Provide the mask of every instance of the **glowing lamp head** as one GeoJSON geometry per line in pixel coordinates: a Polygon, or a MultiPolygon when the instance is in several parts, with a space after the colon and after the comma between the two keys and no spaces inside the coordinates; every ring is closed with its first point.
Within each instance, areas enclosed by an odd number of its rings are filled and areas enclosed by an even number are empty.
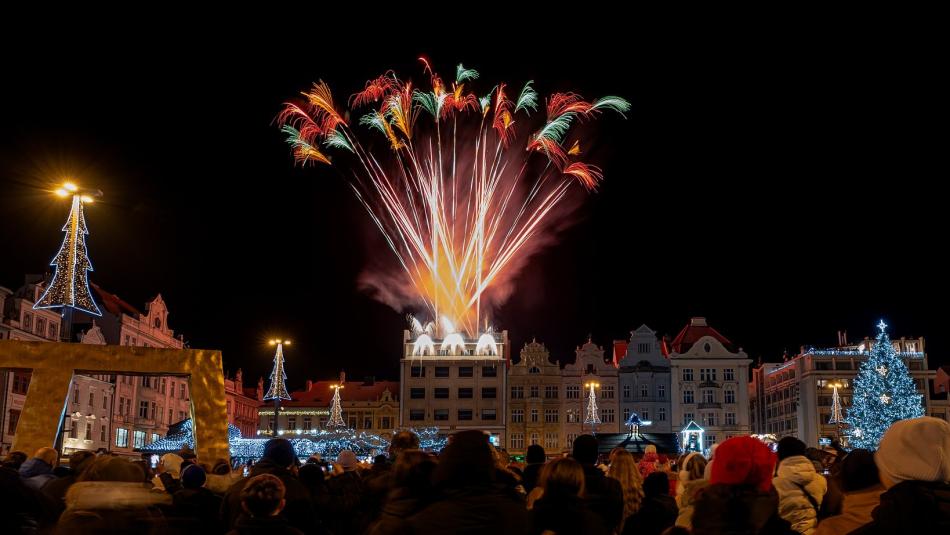
{"type": "Polygon", "coordinates": [[[66,191],[74,193],[78,191],[78,186],[75,184],[71,182],[67,182],[63,184],[63,189],[68,190],[66,191]]]}
{"type": "Polygon", "coordinates": [[[88,195],[82,195],[80,198],[81,202],[88,204],[89,204],[94,202],[94,198],[92,196],[88,195]]]}
{"type": "Polygon", "coordinates": [[[56,189],[54,193],[58,196],[64,198],[70,195],[70,194],[67,190],[63,188],[58,188],[60,189],[56,189]]]}

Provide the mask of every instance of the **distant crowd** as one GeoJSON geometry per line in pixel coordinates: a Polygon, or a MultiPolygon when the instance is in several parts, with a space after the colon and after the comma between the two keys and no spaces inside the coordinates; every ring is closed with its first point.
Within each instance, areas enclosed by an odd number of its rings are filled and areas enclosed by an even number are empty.
{"type": "Polygon", "coordinates": [[[447,446],[438,454],[421,451],[415,434],[400,431],[393,439],[388,453],[363,464],[352,451],[343,451],[330,462],[315,456],[300,462],[288,440],[278,438],[268,441],[261,459],[245,470],[234,470],[226,459],[199,459],[190,449],[163,455],[155,470],[145,460],[131,460],[107,453],[75,452],[61,463],[54,448],[42,448],[29,457],[21,452],[11,452],[0,465],[0,534],[49,533],[72,535],[89,533],[310,534],[432,535],[439,534],[544,535],[553,534],[627,535],[726,534],[950,534],[950,423],[934,418],[924,417],[896,422],[886,431],[877,451],[841,449],[835,442],[832,453],[811,449],[793,436],[778,441],[776,452],[753,436],[731,438],[713,448],[709,459],[695,452],[674,458],[659,453],[651,444],[635,454],[620,448],[601,456],[596,437],[586,434],[574,440],[572,453],[551,459],[539,445],[529,446],[524,463],[513,462],[504,450],[493,447],[481,431],[461,431],[451,435],[447,446]]]}

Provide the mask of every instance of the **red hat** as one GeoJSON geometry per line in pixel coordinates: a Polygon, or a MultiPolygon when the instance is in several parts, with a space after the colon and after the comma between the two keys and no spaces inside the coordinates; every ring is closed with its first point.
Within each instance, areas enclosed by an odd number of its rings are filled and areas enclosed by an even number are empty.
{"type": "Polygon", "coordinates": [[[752,485],[762,491],[770,490],[775,460],[775,456],[764,443],[750,436],[730,438],[718,446],[713,463],[710,484],[745,485],[752,485]]]}

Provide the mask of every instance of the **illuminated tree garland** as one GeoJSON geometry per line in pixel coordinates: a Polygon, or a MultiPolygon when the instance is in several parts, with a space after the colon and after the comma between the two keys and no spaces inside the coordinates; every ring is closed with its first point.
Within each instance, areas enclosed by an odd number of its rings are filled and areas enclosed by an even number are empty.
{"type": "Polygon", "coordinates": [[[892,423],[899,420],[923,416],[922,397],[917,391],[903,360],[894,349],[886,332],[886,325],[882,320],[878,325],[880,332],[867,360],[863,362],[853,384],[854,388],[853,401],[845,420],[851,428],[850,445],[855,448],[876,449],[883,434],[892,423]]]}
{"type": "Polygon", "coordinates": [[[88,231],[84,216],[82,196],[75,193],[72,197],[72,206],[63,230],[66,234],[60,249],[49,265],[54,267],[54,273],[49,285],[33,308],[37,309],[63,307],[74,308],[98,316],[102,315],[90,291],[88,280],[88,274],[93,268],[89,259],[85,239],[88,231]]]}
{"type": "Polygon", "coordinates": [[[334,385],[334,394],[333,396],[330,414],[330,418],[326,425],[329,428],[334,428],[345,427],[346,424],[342,417],[341,401],[339,391],[342,387],[342,385],[334,385]]]}
{"type": "MultiPolygon", "coordinates": [[[[585,423],[595,426],[596,424],[602,422],[600,421],[594,388],[596,387],[595,383],[589,383],[589,392],[586,415],[585,419],[585,423]]],[[[595,427],[593,429],[595,432],[595,427]]]]}
{"type": "Polygon", "coordinates": [[[282,351],[282,344],[278,342],[274,360],[274,367],[270,376],[270,386],[268,391],[263,398],[265,400],[290,400],[292,399],[287,390],[286,385],[286,374],[284,370],[284,359],[282,351]]]}

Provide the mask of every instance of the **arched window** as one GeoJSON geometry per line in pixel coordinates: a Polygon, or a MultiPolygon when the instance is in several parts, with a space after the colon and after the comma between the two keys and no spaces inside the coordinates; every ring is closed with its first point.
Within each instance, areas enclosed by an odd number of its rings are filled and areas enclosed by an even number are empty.
{"type": "Polygon", "coordinates": [[[160,329],[162,323],[161,318],[157,317],[156,317],[154,321],[154,326],[156,329],[160,329]]]}
{"type": "Polygon", "coordinates": [[[541,371],[538,367],[534,366],[529,369],[529,374],[539,374],[542,372],[541,371]]]}

